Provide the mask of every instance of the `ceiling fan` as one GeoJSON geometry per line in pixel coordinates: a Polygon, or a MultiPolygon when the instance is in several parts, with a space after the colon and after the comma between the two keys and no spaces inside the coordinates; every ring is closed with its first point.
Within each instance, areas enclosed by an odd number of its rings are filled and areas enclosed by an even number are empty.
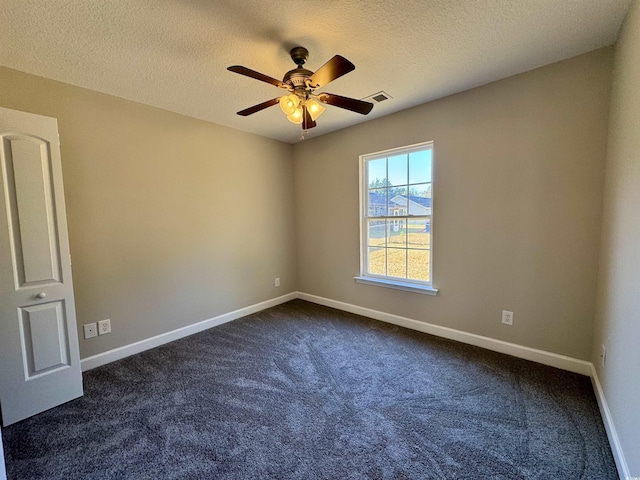
{"type": "Polygon", "coordinates": [[[236,65],[228,67],[229,71],[253,78],[273,85],[288,91],[286,94],[237,112],[240,116],[248,116],[279,103],[281,108],[291,122],[302,125],[303,131],[317,126],[315,121],[325,109],[323,103],[366,115],[372,110],[374,104],[364,101],[324,92],[315,94],[315,90],[346,74],[355,69],[354,65],[347,59],[339,55],[335,56],[316,71],[315,73],[303,67],[308,57],[309,53],[305,47],[295,47],[290,51],[290,55],[297,68],[287,72],[281,81],[245,67],[236,65]]]}

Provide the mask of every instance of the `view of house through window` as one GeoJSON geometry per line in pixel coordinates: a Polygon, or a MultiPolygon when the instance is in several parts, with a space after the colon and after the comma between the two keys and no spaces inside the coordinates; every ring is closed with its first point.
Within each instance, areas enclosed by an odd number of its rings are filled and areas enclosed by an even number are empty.
{"type": "Polygon", "coordinates": [[[432,157],[433,143],[421,144],[363,156],[362,161],[363,184],[361,188],[363,209],[362,216],[362,276],[431,285],[432,180],[432,157]]]}

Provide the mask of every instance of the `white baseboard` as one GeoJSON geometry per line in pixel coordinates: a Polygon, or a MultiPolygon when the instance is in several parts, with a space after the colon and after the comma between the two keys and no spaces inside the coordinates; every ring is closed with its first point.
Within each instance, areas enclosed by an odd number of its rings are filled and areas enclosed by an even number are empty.
{"type": "Polygon", "coordinates": [[[319,304],[393,324],[418,331],[476,346],[554,367],[588,376],[591,374],[591,363],[586,361],[494,339],[462,331],[423,322],[408,318],[334,300],[305,293],[299,291],[298,298],[319,304]]]}
{"type": "Polygon", "coordinates": [[[632,477],[621,446],[606,399],[595,368],[592,363],[591,368],[591,379],[594,390],[605,428],[610,444],[619,475],[621,480],[625,480],[636,477],[632,477]]]}
{"type": "Polygon", "coordinates": [[[199,332],[297,298],[375,319],[407,328],[477,346],[491,350],[588,376],[592,375],[592,366],[590,362],[515,344],[420,321],[355,305],[301,292],[293,292],[288,294],[237,310],[143,340],[80,360],[83,372],[129,356],[199,332]]]}
{"type": "Polygon", "coordinates": [[[81,367],[83,372],[138,353],[142,352],[185,337],[231,321],[289,301],[298,298],[298,292],[293,292],[288,294],[227,313],[190,325],[143,340],[95,355],[81,360],[81,367]]]}

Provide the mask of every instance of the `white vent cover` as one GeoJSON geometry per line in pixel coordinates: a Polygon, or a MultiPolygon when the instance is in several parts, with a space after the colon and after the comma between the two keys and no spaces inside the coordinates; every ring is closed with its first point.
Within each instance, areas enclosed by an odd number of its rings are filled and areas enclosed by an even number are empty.
{"type": "Polygon", "coordinates": [[[392,98],[390,95],[383,91],[380,91],[362,99],[365,101],[368,101],[373,103],[376,104],[392,98]]]}

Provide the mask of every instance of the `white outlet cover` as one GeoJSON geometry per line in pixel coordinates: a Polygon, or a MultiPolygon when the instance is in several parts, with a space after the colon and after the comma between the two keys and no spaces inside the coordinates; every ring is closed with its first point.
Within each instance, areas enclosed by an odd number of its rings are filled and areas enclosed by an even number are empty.
{"type": "Polygon", "coordinates": [[[98,322],[98,334],[101,335],[107,334],[111,332],[110,319],[106,319],[98,322]]]}
{"type": "Polygon", "coordinates": [[[502,312],[502,323],[506,325],[513,325],[513,312],[504,310],[502,312]]]}

